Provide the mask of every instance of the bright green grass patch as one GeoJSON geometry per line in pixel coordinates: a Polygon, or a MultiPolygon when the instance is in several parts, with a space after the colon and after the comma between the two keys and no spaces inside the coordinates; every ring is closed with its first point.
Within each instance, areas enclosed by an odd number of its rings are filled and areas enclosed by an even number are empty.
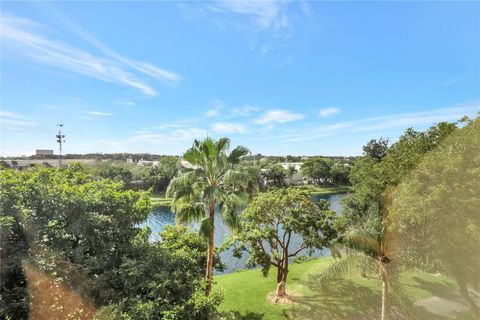
{"type": "Polygon", "coordinates": [[[311,184],[307,185],[298,186],[295,188],[309,192],[311,194],[320,195],[324,195],[340,193],[344,193],[352,191],[352,187],[344,185],[327,187],[323,187],[316,185],[312,185],[311,184]]]}
{"type": "Polygon", "coordinates": [[[150,196],[150,201],[152,205],[152,206],[156,207],[157,206],[170,206],[173,199],[171,198],[166,198],[165,195],[159,194],[154,194],[150,196]]]}
{"type": "MultiPolygon", "coordinates": [[[[263,277],[260,270],[245,270],[215,277],[216,284],[214,288],[221,289],[224,293],[225,300],[220,307],[220,311],[237,314],[237,319],[263,320],[290,319],[347,319],[355,315],[361,315],[367,318],[375,317],[380,313],[381,282],[375,274],[370,274],[365,278],[360,276],[358,272],[321,287],[314,277],[333,260],[329,258],[319,258],[302,263],[291,265],[286,288],[296,293],[295,303],[291,304],[277,305],[267,301],[266,296],[276,288],[275,269],[272,269],[268,277],[263,277]]],[[[401,274],[400,281],[402,292],[408,296],[411,301],[416,301],[436,295],[441,296],[454,290],[455,286],[451,280],[430,274],[409,272],[401,274]]]]}

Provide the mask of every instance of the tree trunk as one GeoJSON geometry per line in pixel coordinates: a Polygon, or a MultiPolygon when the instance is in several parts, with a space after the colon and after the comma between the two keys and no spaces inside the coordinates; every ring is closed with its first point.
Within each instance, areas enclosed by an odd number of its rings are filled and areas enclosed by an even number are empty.
{"type": "Polygon", "coordinates": [[[213,269],[213,265],[214,243],[214,219],[215,205],[213,202],[210,206],[209,211],[209,216],[211,223],[211,227],[209,231],[208,248],[206,276],[207,283],[206,292],[207,297],[210,293],[212,288],[213,269]]]}
{"type": "Polygon", "coordinates": [[[381,316],[381,320],[388,320],[389,316],[388,294],[388,276],[389,278],[388,271],[386,266],[383,262],[379,262],[379,270],[381,275],[382,281],[382,303],[381,316]]]}
{"type": "Polygon", "coordinates": [[[285,296],[286,294],[286,285],[288,270],[288,259],[289,258],[285,259],[283,263],[281,264],[282,268],[279,268],[279,269],[281,276],[282,277],[278,278],[278,272],[277,275],[277,286],[276,295],[277,299],[285,296]]]}

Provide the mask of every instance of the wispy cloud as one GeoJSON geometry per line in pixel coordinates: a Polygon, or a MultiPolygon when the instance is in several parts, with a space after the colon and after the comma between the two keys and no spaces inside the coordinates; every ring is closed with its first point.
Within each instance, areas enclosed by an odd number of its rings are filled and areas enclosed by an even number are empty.
{"type": "Polygon", "coordinates": [[[450,86],[462,81],[465,78],[461,77],[458,77],[451,79],[443,83],[442,86],[450,86]]]}
{"type": "Polygon", "coordinates": [[[165,127],[159,130],[140,130],[135,132],[131,138],[127,139],[131,142],[147,142],[157,144],[163,144],[181,142],[188,142],[194,139],[200,139],[204,138],[207,134],[207,130],[200,128],[196,127],[180,126],[169,126],[169,128],[165,127]]]}
{"type": "Polygon", "coordinates": [[[26,131],[36,126],[38,124],[27,117],[20,114],[14,112],[4,111],[0,111],[0,127],[2,131],[14,131],[21,132],[26,131]]]}
{"type": "Polygon", "coordinates": [[[322,117],[327,117],[334,114],[340,113],[340,109],[336,107],[333,107],[329,108],[321,109],[319,112],[319,116],[322,117]]]}
{"type": "Polygon", "coordinates": [[[244,125],[239,123],[223,122],[217,122],[219,123],[214,123],[212,126],[212,130],[216,133],[224,134],[239,133],[247,133],[247,127],[244,125]]]}
{"type": "Polygon", "coordinates": [[[155,89],[132,73],[132,69],[145,75],[171,83],[177,83],[181,78],[177,74],[159,68],[149,63],[136,61],[121,56],[85,32],[81,32],[79,28],[74,29],[76,34],[81,34],[82,38],[88,39],[89,43],[102,51],[105,56],[97,56],[63,42],[50,39],[44,34],[46,30],[40,24],[28,19],[6,14],[1,14],[0,36],[3,47],[24,55],[37,62],[59,68],[107,82],[120,84],[136,89],[149,96],[158,95],[155,89]]]}
{"type": "Polygon", "coordinates": [[[247,117],[251,115],[251,114],[259,111],[260,109],[256,107],[248,105],[244,106],[235,108],[232,109],[231,114],[232,117],[240,116],[247,117]]]}
{"type": "Polygon", "coordinates": [[[240,31],[249,33],[253,38],[249,45],[252,50],[260,51],[263,54],[285,46],[295,33],[292,21],[294,16],[298,16],[310,18],[311,14],[310,8],[306,2],[286,1],[272,1],[244,0],[240,1],[222,0],[221,1],[204,3],[197,5],[189,4],[188,6],[180,4],[179,6],[183,12],[185,12],[188,18],[197,18],[201,16],[205,16],[220,28],[233,28],[240,31]]]}
{"type": "Polygon", "coordinates": [[[254,123],[259,124],[285,123],[293,121],[300,120],[304,118],[304,115],[302,114],[297,113],[293,113],[287,110],[272,110],[267,112],[262,116],[261,117],[254,120],[254,123]]]}
{"type": "Polygon", "coordinates": [[[455,121],[466,115],[474,116],[480,109],[480,104],[474,104],[472,105],[460,106],[456,107],[439,109],[429,111],[399,114],[361,119],[356,121],[344,122],[339,123],[323,127],[316,126],[310,130],[306,130],[303,132],[275,137],[290,142],[313,140],[322,137],[328,136],[335,133],[350,133],[373,132],[398,128],[405,129],[409,127],[422,126],[427,126],[444,121],[455,121]]]}
{"type": "Polygon", "coordinates": [[[214,106],[205,113],[205,116],[208,117],[214,117],[218,116],[220,112],[224,107],[223,102],[219,100],[217,100],[216,102],[215,100],[214,106]]]}
{"type": "Polygon", "coordinates": [[[86,111],[85,113],[92,116],[101,117],[110,116],[114,115],[112,113],[97,111],[86,111]]]}

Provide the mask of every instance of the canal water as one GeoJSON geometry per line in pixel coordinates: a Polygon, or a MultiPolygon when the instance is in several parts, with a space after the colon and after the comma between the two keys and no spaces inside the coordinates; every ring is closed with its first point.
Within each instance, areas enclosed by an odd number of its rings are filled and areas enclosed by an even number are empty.
{"type": "MultiPolygon", "coordinates": [[[[149,226],[151,230],[150,241],[154,242],[160,240],[159,232],[161,232],[165,225],[175,225],[175,216],[169,207],[155,207],[150,214],[145,222],[140,225],[143,226],[149,226]]],[[[248,257],[245,252],[240,259],[233,256],[233,250],[232,248],[221,253],[221,260],[226,266],[225,274],[240,269],[245,269],[246,261],[248,257]]],[[[346,196],[345,192],[340,194],[326,195],[316,195],[312,196],[312,201],[318,201],[323,199],[329,201],[330,205],[330,209],[340,214],[342,210],[341,199],[346,196]]],[[[219,214],[216,212],[215,223],[215,244],[218,246],[222,244],[224,240],[230,233],[229,229],[223,222],[219,214]]],[[[293,235],[291,243],[292,252],[300,245],[302,240],[300,236],[293,235]]],[[[316,250],[313,252],[313,256],[325,256],[330,254],[329,249],[323,250],[316,250]]],[[[194,229],[198,229],[198,223],[191,226],[194,229]]],[[[308,252],[304,249],[303,254],[308,254],[308,252]]]]}

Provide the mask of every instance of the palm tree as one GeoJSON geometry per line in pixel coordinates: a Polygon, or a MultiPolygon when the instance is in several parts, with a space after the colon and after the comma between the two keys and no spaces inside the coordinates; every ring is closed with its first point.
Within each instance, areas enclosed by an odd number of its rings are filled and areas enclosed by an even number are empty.
{"type": "MultiPolygon", "coordinates": [[[[345,256],[337,260],[319,274],[317,279],[321,284],[340,277],[345,274],[352,272],[353,269],[359,266],[363,269],[363,272],[368,269],[377,269],[380,278],[382,282],[381,319],[386,320],[389,318],[389,288],[391,277],[391,264],[395,253],[393,249],[392,232],[385,214],[386,210],[380,210],[378,208],[368,211],[366,216],[345,227],[340,242],[346,247],[347,251],[345,256]]],[[[405,311],[408,311],[408,303],[402,295],[401,288],[399,287],[395,290],[401,298],[398,303],[404,303],[405,311]]]]}
{"type": "Polygon", "coordinates": [[[237,210],[246,203],[247,196],[244,190],[250,187],[251,182],[248,175],[243,171],[236,169],[235,165],[239,163],[241,157],[250,153],[246,147],[238,146],[228,153],[230,141],[228,138],[222,138],[217,141],[207,137],[204,141],[195,140],[191,148],[184,153],[183,159],[188,162],[186,171],[182,172],[179,176],[171,181],[167,189],[167,196],[173,198],[172,209],[176,214],[177,222],[183,223],[200,222],[200,233],[208,238],[208,250],[206,272],[207,285],[206,290],[206,296],[210,293],[212,286],[212,280],[214,245],[214,229],[215,209],[218,208],[226,225],[235,230],[238,226],[237,210]]]}

